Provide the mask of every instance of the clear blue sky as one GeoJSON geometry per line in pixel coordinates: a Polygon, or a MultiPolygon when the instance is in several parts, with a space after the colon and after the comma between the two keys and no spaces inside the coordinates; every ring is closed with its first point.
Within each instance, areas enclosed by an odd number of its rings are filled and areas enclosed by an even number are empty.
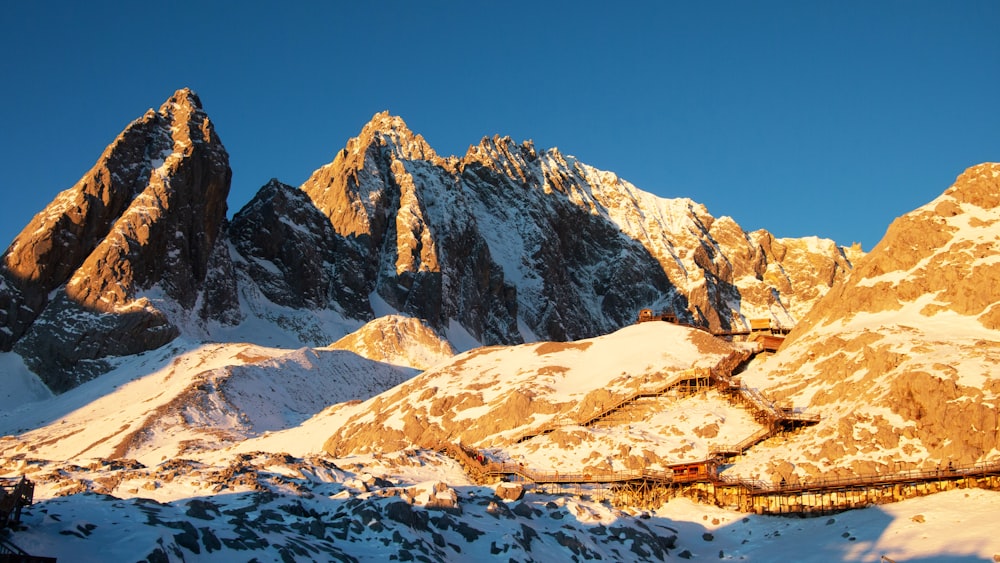
{"type": "Polygon", "coordinates": [[[378,2],[69,2],[5,2],[2,8],[0,138],[3,204],[0,208],[0,246],[5,247],[32,217],[91,167],[107,144],[131,121],[185,85],[197,91],[230,154],[233,171],[230,214],[241,208],[272,176],[296,186],[332,157],[378,110],[400,115],[442,155],[462,154],[483,136],[498,134],[553,147],[664,197],[688,197],[706,205],[713,216],[732,215],[746,231],[764,227],[780,237],[816,235],[872,248],[893,218],[936,198],[967,166],[1000,158],[1000,3],[996,1],[678,2],[406,2],[385,0],[378,2]]]}

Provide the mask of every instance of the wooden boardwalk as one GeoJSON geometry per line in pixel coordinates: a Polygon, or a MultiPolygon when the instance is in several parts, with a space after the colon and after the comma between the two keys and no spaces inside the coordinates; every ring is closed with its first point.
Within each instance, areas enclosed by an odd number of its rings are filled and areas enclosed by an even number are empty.
{"type": "Polygon", "coordinates": [[[711,378],[711,371],[705,367],[701,369],[690,369],[675,373],[667,380],[655,387],[640,389],[607,405],[603,405],[596,412],[560,420],[538,427],[531,429],[516,439],[513,443],[521,443],[536,437],[547,434],[559,428],[570,426],[590,426],[608,417],[641,399],[662,396],[680,386],[686,385],[693,381],[705,380],[707,386],[711,378]]]}
{"type": "Polygon", "coordinates": [[[943,469],[921,470],[911,470],[880,474],[871,474],[832,478],[811,478],[785,483],[776,483],[722,476],[716,482],[721,485],[729,485],[741,487],[752,495],[771,494],[775,493],[786,494],[816,493],[860,488],[948,481],[982,477],[1000,477],[1000,460],[973,464],[960,467],[954,466],[943,469]]]}
{"type": "Polygon", "coordinates": [[[629,502],[655,505],[688,489],[700,492],[703,499],[714,499],[716,504],[750,512],[782,514],[791,513],[822,514],[884,502],[886,498],[908,497],[936,492],[956,483],[961,486],[1000,489],[1000,461],[995,461],[930,470],[914,470],[836,478],[813,478],[778,483],[719,474],[717,458],[668,465],[666,470],[637,469],[614,471],[589,470],[564,472],[526,467],[522,464],[495,462],[482,452],[455,444],[440,444],[436,449],[461,463],[469,475],[479,482],[486,483],[502,480],[544,485],[611,486],[613,491],[628,496],[629,502]]]}
{"type": "Polygon", "coordinates": [[[592,426],[611,417],[643,399],[661,397],[677,389],[703,389],[714,387],[720,390],[736,404],[745,407],[753,413],[756,420],[762,424],[763,428],[738,444],[713,446],[710,456],[734,457],[742,454],[750,448],[779,433],[819,422],[819,415],[800,412],[790,407],[780,406],[755,389],[748,387],[737,378],[729,377],[732,371],[753,353],[746,351],[732,356],[715,369],[699,368],[686,370],[676,373],[666,381],[654,388],[643,388],[608,405],[589,415],[556,422],[532,429],[516,439],[513,443],[520,443],[567,426],[592,426]]]}
{"type": "Polygon", "coordinates": [[[714,386],[727,389],[730,387],[730,373],[739,365],[751,357],[755,352],[748,350],[736,350],[714,368],[692,368],[670,374],[666,380],[653,387],[643,387],[611,403],[602,406],[595,412],[573,416],[551,422],[542,426],[531,429],[513,441],[520,443],[567,426],[591,426],[600,421],[607,418],[642,399],[660,397],[678,389],[704,389],[714,386]]]}

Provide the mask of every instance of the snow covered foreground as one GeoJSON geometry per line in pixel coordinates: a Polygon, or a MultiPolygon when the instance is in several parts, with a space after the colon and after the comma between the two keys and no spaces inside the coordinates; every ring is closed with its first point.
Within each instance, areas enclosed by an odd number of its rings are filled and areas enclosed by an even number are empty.
{"type": "MultiPolygon", "coordinates": [[[[267,491],[196,496],[163,504],[139,497],[126,499],[88,493],[46,500],[31,508],[24,519],[25,528],[12,536],[28,552],[81,563],[119,561],[377,561],[393,560],[480,561],[497,557],[513,561],[647,560],[846,561],[878,562],[884,554],[895,561],[996,561],[1000,551],[995,534],[995,516],[1000,509],[1000,493],[980,490],[956,491],[824,517],[807,519],[744,515],[676,498],[656,511],[630,515],[597,502],[566,496],[528,494],[518,501],[498,501],[490,488],[466,485],[446,489],[459,499],[456,509],[444,510],[427,509],[380,490],[360,493],[357,479],[313,485],[310,494],[267,491]]],[[[435,489],[427,482],[415,487],[426,495],[435,489]]]]}
{"type": "MultiPolygon", "coordinates": [[[[596,490],[554,495],[528,489],[522,498],[505,487],[475,485],[450,458],[415,448],[333,458],[321,450],[344,410],[412,384],[415,371],[334,349],[279,350],[242,344],[192,345],[125,360],[116,371],[69,392],[0,415],[0,476],[27,475],[37,483],[36,504],[24,511],[23,526],[5,537],[30,553],[57,557],[61,561],[272,561],[391,560],[467,561],[497,556],[514,561],[632,560],[877,561],[884,555],[896,561],[989,560],[1000,554],[992,517],[1000,508],[1000,492],[957,490],[893,504],[811,519],[752,516],[676,498],[652,512],[614,508],[596,490]]],[[[753,427],[745,414],[708,394],[676,400],[677,413],[629,423],[629,432],[678,441],[676,430],[690,437],[687,450],[673,455],[699,456],[710,441],[739,438],[753,427]],[[704,429],[719,424],[719,433],[709,438],[704,429]]],[[[657,324],[627,329],[595,340],[588,350],[610,347],[628,361],[628,380],[640,380],[648,370],[680,369],[706,357],[651,331],[680,335],[678,327],[657,324]],[[640,357],[651,344],[658,351],[654,358],[640,357]]],[[[497,354],[529,356],[544,370],[549,356],[572,373],[599,375],[607,370],[589,360],[579,344],[540,354],[537,344],[507,350],[500,348],[457,357],[472,366],[497,354]]],[[[532,464],[575,463],[589,456],[592,447],[543,439],[544,446],[508,450],[532,464]]],[[[585,389],[551,386],[551,393],[580,394],[585,389]]],[[[532,365],[524,359],[511,363],[524,369],[532,365]]],[[[622,377],[621,361],[609,377],[622,377]]]]}

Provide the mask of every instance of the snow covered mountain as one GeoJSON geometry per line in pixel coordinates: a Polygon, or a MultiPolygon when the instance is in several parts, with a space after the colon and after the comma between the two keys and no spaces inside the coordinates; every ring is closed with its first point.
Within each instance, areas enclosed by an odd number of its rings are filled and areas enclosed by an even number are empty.
{"type": "Polygon", "coordinates": [[[226,270],[228,255],[220,239],[231,175],[227,154],[194,92],[180,89],[158,109],[129,124],[76,185],[61,193],[23,229],[3,255],[0,270],[0,351],[15,349],[51,389],[59,393],[110,369],[109,357],[131,355],[163,346],[181,334],[180,326],[190,320],[213,318],[234,321],[237,302],[234,287],[217,282],[216,272],[226,270]]]}
{"type": "Polygon", "coordinates": [[[702,206],[686,199],[667,200],[645,193],[611,173],[599,171],[553,149],[539,150],[530,141],[518,144],[507,138],[485,138],[462,157],[441,158],[399,118],[380,113],[327,165],[319,169],[301,187],[330,222],[348,250],[342,270],[364,273],[345,282],[356,296],[374,294],[395,310],[425,319],[434,327],[446,331],[457,324],[483,345],[540,340],[572,340],[604,334],[631,323],[641,307],[669,308],[687,321],[717,328],[744,327],[748,316],[764,316],[789,325],[850,268],[850,261],[861,254],[825,241],[776,240],[764,231],[745,233],[730,218],[714,219],[702,206]]]}
{"type": "Polygon", "coordinates": [[[273,180],[226,225],[225,216],[230,177],[227,154],[194,92],[180,90],[158,109],[129,125],[78,184],[61,194],[27,226],[7,250],[0,265],[0,350],[16,350],[49,387],[59,393],[110,369],[109,359],[156,348],[181,335],[211,341],[251,341],[266,345],[321,346],[341,338],[375,317],[397,313],[421,319],[463,351],[479,345],[588,338],[631,324],[640,308],[669,309],[686,321],[716,328],[745,327],[749,317],[766,317],[789,327],[848,270],[861,252],[816,239],[776,239],[764,230],[746,234],[731,218],[716,219],[692,200],[658,198],[558,151],[498,137],[484,139],[463,157],[440,157],[398,117],[380,113],[297,190],[273,180]]]}
{"type": "MultiPolygon", "coordinates": [[[[590,412],[611,401],[715,369],[727,372],[743,355],[740,348],[698,330],[659,322],[639,325],[587,341],[495,347],[465,353],[417,376],[340,351],[285,351],[250,345],[175,345],[122,361],[114,371],[46,401],[0,414],[0,475],[26,475],[37,484],[35,505],[26,510],[22,528],[6,536],[28,552],[76,561],[206,561],[256,558],[261,561],[374,561],[392,558],[467,561],[500,555],[516,561],[578,559],[657,561],[668,559],[779,560],[794,552],[804,561],[877,561],[883,553],[897,560],[992,557],[998,551],[987,542],[1000,493],[980,490],[956,490],[893,504],[808,520],[752,515],[676,497],[652,509],[617,505],[600,488],[551,494],[537,487],[474,483],[458,463],[420,443],[451,439],[484,446],[484,452],[537,468],[596,471],[658,466],[706,456],[714,445],[738,441],[760,429],[757,421],[714,391],[672,392],[637,402],[621,418],[581,424],[590,412]],[[404,376],[391,389],[393,373],[404,376]],[[521,429],[535,435],[524,441],[521,429]]],[[[784,447],[772,459],[790,458],[796,454],[784,447]]],[[[389,330],[374,324],[366,332],[389,330]]]]}
{"type": "MultiPolygon", "coordinates": [[[[0,268],[0,406],[0,477],[28,476],[38,488],[20,528],[0,534],[33,553],[77,561],[181,561],[472,560],[500,556],[513,560],[694,558],[821,561],[998,559],[990,517],[1000,506],[1000,492],[966,489],[817,519],[785,520],[665,496],[653,507],[631,504],[612,486],[564,488],[480,481],[462,455],[482,456],[475,463],[513,464],[529,475],[669,474],[680,466],[710,461],[723,478],[778,484],[998,460],[1000,293],[991,281],[1000,278],[1000,164],[971,167],[940,198],[897,220],[870,255],[818,239],[776,239],[765,231],[749,233],[689,200],[657,198],[559,152],[501,138],[485,139],[462,157],[440,157],[398,118],[381,113],[299,189],[272,180],[228,223],[224,220],[229,173],[225,152],[196,96],[184,89],[126,129],[88,174],[35,218],[5,253],[0,268]],[[755,317],[795,328],[779,352],[751,360],[752,344],[722,340],[696,327],[660,322],[632,325],[639,307],[669,308],[685,322],[713,329],[739,328],[755,317]],[[774,428],[754,408],[810,423],[774,428]]],[[[712,498],[696,486],[679,494],[712,498]]]]}

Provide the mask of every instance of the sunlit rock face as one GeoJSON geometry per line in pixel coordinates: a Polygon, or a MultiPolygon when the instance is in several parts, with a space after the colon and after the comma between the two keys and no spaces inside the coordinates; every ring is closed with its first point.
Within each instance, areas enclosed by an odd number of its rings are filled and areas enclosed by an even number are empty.
{"type": "Polygon", "coordinates": [[[505,280],[503,268],[494,260],[474,214],[468,208],[462,188],[456,181],[456,161],[439,158],[421,137],[410,132],[400,118],[379,114],[337,155],[333,162],[317,170],[301,188],[328,219],[337,236],[339,270],[346,273],[341,279],[352,295],[376,295],[397,312],[427,320],[435,328],[445,328],[454,320],[481,342],[518,342],[516,289],[505,280]]]}
{"type": "Polygon", "coordinates": [[[771,392],[825,416],[814,432],[798,435],[787,449],[800,471],[815,472],[834,464],[856,472],[884,471],[902,466],[928,469],[949,464],[969,464],[996,455],[1000,440],[998,412],[1000,393],[1000,289],[994,280],[1000,279],[1000,164],[988,163],[969,168],[937,199],[895,220],[880,243],[856,266],[846,281],[834,287],[797,326],[779,354],[763,366],[758,381],[771,386],[771,392]]]}
{"type": "Polygon", "coordinates": [[[633,321],[640,307],[672,309],[681,319],[715,328],[743,328],[750,317],[769,317],[789,326],[844,274],[861,252],[817,239],[776,239],[764,230],[746,234],[730,217],[714,219],[703,206],[687,199],[663,199],[641,191],[611,173],[599,171],[553,149],[539,151],[531,142],[517,143],[506,137],[485,138],[462,157],[440,158],[421,136],[412,133],[400,118],[380,113],[327,165],[319,169],[301,187],[333,226],[339,241],[342,270],[356,273],[344,282],[358,295],[375,294],[396,310],[428,320],[437,329],[457,323],[483,344],[512,343],[535,339],[572,340],[607,333],[633,321]]]}
{"type": "Polygon", "coordinates": [[[391,365],[410,367],[416,369],[425,370],[435,365],[448,360],[456,354],[451,344],[419,319],[394,315],[386,315],[373,320],[354,332],[330,345],[331,349],[347,350],[373,361],[391,365]]]}
{"type": "MultiPolygon", "coordinates": [[[[215,249],[225,218],[231,174],[227,154],[194,92],[180,89],[156,111],[151,110],[128,126],[104,152],[96,164],[75,186],[63,192],[28,224],[3,255],[3,286],[0,290],[0,305],[6,314],[0,320],[0,343],[6,351],[14,347],[51,388],[62,391],[102,371],[102,357],[136,353],[163,345],[180,334],[176,323],[208,314],[200,297],[211,268],[228,268],[228,255],[215,249]]],[[[210,310],[218,318],[234,320],[235,294],[215,291],[210,310]]]]}

